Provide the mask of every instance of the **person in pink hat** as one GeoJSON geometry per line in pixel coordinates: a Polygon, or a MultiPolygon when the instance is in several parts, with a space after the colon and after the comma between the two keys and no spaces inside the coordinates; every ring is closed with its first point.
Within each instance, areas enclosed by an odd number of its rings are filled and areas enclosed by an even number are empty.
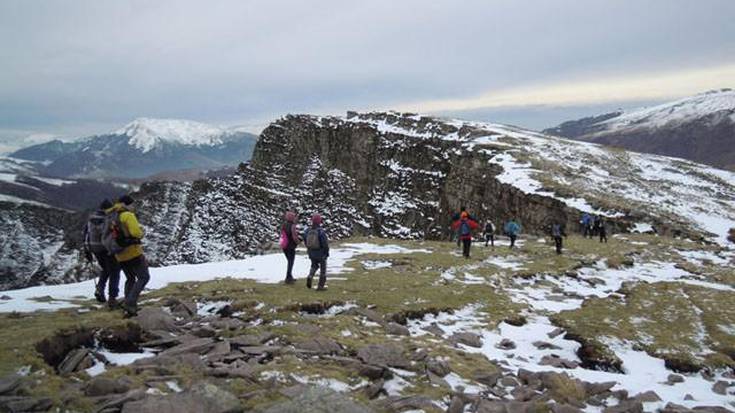
{"type": "Polygon", "coordinates": [[[301,240],[300,239],[296,213],[292,211],[287,211],[284,216],[284,221],[281,226],[280,231],[280,238],[279,243],[287,259],[287,266],[285,282],[287,284],[293,284],[295,281],[292,274],[296,253],[296,249],[301,240]]]}
{"type": "Polygon", "coordinates": [[[322,217],[318,214],[314,214],[311,219],[311,226],[304,231],[303,236],[311,263],[310,271],[306,281],[307,288],[311,288],[314,275],[319,268],[320,272],[317,290],[322,291],[326,290],[326,262],[329,255],[329,250],[328,237],[322,227],[322,217]]]}

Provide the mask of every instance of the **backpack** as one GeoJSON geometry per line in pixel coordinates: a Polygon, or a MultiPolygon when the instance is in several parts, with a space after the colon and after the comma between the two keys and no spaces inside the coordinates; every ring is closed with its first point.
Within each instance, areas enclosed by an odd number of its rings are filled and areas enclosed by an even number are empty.
{"type": "Polygon", "coordinates": [[[470,235],[471,233],[471,229],[469,223],[465,220],[461,222],[460,227],[460,235],[465,236],[470,235]]]}
{"type": "Polygon", "coordinates": [[[105,224],[106,220],[104,215],[97,213],[91,216],[87,224],[86,231],[86,242],[91,252],[96,253],[102,253],[107,251],[103,243],[103,237],[105,229],[105,224]]]}
{"type": "Polygon", "coordinates": [[[307,232],[306,241],[306,245],[307,249],[313,250],[317,250],[321,248],[320,233],[319,229],[312,229],[307,232]]]}
{"type": "Polygon", "coordinates": [[[114,255],[122,252],[127,245],[124,244],[125,237],[119,217],[119,212],[114,211],[106,216],[103,232],[101,240],[103,245],[109,254],[114,255]]]}
{"type": "Polygon", "coordinates": [[[283,249],[287,249],[289,242],[288,236],[285,229],[285,226],[281,228],[281,230],[279,242],[279,246],[283,249]]]}

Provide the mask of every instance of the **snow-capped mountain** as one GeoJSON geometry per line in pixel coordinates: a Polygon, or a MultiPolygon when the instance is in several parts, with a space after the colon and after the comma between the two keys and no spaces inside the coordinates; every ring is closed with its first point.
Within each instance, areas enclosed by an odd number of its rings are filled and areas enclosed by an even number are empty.
{"type": "Polygon", "coordinates": [[[70,142],[53,141],[15,151],[11,157],[49,163],[41,168],[44,173],[60,177],[108,178],[141,178],[166,171],[200,169],[204,170],[236,165],[250,158],[256,137],[237,128],[226,129],[186,120],[140,118],[111,133],[89,137],[70,142]]]}
{"type": "MultiPolygon", "coordinates": [[[[526,233],[545,233],[555,221],[575,229],[583,211],[606,216],[612,233],[654,228],[660,234],[727,244],[727,231],[735,226],[735,177],[733,173],[674,158],[635,153],[593,144],[563,139],[503,125],[461,121],[390,112],[386,113],[348,113],[346,117],[288,116],[276,121],[262,132],[250,164],[242,164],[234,175],[185,183],[163,182],[145,184],[136,195],[138,216],[146,230],[145,249],[151,264],[199,263],[244,257],[275,244],[278,234],[276,229],[286,208],[298,210],[303,224],[313,211],[323,214],[330,237],[339,238],[355,235],[371,235],[394,238],[422,238],[441,239],[449,236],[450,215],[464,204],[482,221],[492,219],[498,226],[511,217],[519,219],[526,233]]],[[[74,279],[68,272],[79,270],[70,266],[63,279],[74,279]]],[[[66,242],[64,252],[76,247],[72,242],[66,242]]],[[[54,282],[54,277],[45,277],[42,282],[54,282]]]]}
{"type": "Polygon", "coordinates": [[[598,143],[622,147],[631,150],[679,157],[730,169],[735,169],[735,92],[731,88],[712,91],[656,106],[629,111],[622,111],[563,123],[557,127],[543,131],[549,134],[598,143]]]}

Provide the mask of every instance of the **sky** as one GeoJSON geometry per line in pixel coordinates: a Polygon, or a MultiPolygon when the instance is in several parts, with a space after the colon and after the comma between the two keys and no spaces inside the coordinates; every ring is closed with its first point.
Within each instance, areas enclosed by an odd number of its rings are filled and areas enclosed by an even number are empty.
{"type": "Polygon", "coordinates": [[[300,1],[110,1],[0,0],[0,152],[58,137],[67,139],[115,130],[137,117],[183,118],[220,125],[244,125],[255,131],[286,113],[342,114],[348,110],[398,110],[508,123],[540,130],[568,120],[616,109],[644,106],[735,84],[735,0],[537,0],[395,1],[373,0],[366,2],[328,0],[300,1]]]}

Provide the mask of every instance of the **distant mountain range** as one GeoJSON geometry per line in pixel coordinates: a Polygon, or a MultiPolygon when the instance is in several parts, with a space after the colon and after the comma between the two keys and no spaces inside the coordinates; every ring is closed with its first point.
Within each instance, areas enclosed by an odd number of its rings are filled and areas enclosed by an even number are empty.
{"type": "Polygon", "coordinates": [[[652,107],[629,111],[621,111],[565,122],[554,128],[544,130],[544,133],[573,139],[620,147],[634,151],[679,157],[735,171],[735,92],[731,89],[722,89],[708,92],[652,107]]]}
{"type": "Polygon", "coordinates": [[[199,169],[203,170],[218,169],[250,160],[257,136],[237,128],[221,128],[197,122],[182,120],[139,118],[117,131],[68,142],[56,140],[24,148],[10,154],[11,158],[37,162],[36,168],[44,175],[66,178],[112,179],[143,178],[164,172],[199,169]]]}

